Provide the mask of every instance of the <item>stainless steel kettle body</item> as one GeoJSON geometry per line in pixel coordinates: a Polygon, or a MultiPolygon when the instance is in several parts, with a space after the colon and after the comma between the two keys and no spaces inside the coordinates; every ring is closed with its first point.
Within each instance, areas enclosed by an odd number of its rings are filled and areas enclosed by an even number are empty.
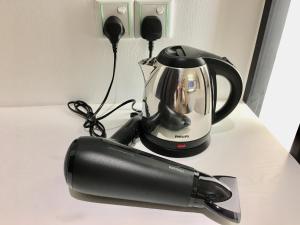
{"type": "Polygon", "coordinates": [[[199,153],[208,147],[210,139],[210,132],[212,124],[226,117],[235,107],[239,101],[242,91],[242,82],[240,76],[233,66],[222,58],[187,46],[174,46],[165,49],[155,58],[143,60],[140,63],[145,79],[145,90],[143,102],[143,114],[141,138],[143,144],[153,151],[167,156],[176,157],[181,157],[193,155],[199,153]],[[222,108],[217,112],[215,112],[216,96],[216,74],[224,75],[229,81],[231,85],[231,92],[228,100],[222,108]]]}

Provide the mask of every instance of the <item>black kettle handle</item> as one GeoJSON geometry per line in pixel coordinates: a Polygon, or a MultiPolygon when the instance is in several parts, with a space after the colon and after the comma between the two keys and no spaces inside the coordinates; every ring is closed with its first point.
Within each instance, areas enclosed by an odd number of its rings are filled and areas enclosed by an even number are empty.
{"type": "Polygon", "coordinates": [[[232,112],[239,102],[242,94],[243,86],[242,80],[240,74],[230,62],[228,59],[215,56],[217,57],[210,57],[204,58],[208,66],[209,72],[211,76],[212,94],[212,98],[213,102],[212,107],[212,123],[215,124],[223,119],[232,112]],[[217,111],[216,112],[217,89],[216,75],[222,76],[228,80],[230,84],[231,88],[229,96],[226,102],[222,107],[222,108],[217,111]]]}

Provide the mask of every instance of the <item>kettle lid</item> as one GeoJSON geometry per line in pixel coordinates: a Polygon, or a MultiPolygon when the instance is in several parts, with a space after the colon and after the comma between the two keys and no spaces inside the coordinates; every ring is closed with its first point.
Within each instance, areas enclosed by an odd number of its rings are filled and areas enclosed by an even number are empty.
{"type": "Polygon", "coordinates": [[[157,61],[162,64],[166,66],[174,67],[179,68],[192,68],[201,66],[206,64],[204,60],[201,56],[202,56],[202,51],[198,50],[198,49],[187,46],[173,46],[165,48],[161,51],[157,57],[157,61]]]}

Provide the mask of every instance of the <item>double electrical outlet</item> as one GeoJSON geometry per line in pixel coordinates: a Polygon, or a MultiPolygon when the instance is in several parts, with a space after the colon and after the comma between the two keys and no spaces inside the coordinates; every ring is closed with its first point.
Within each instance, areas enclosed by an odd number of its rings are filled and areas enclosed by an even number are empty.
{"type": "Polygon", "coordinates": [[[172,4],[172,0],[95,0],[99,3],[100,27],[100,36],[104,38],[103,31],[102,32],[103,25],[106,19],[111,16],[116,16],[120,18],[125,28],[125,33],[123,38],[140,38],[140,30],[141,24],[143,20],[146,16],[157,16],[160,20],[162,24],[162,37],[171,37],[171,20],[172,4]]]}

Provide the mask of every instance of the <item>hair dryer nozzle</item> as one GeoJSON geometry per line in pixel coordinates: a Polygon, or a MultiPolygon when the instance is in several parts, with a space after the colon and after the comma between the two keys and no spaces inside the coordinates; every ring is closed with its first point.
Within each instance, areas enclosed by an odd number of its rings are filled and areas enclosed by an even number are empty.
{"type": "Polygon", "coordinates": [[[210,210],[234,222],[239,223],[241,218],[241,213],[239,196],[238,191],[237,179],[235,177],[225,176],[215,176],[218,180],[229,187],[231,191],[232,195],[228,200],[221,202],[216,203],[212,202],[205,202],[205,207],[210,210]]]}

